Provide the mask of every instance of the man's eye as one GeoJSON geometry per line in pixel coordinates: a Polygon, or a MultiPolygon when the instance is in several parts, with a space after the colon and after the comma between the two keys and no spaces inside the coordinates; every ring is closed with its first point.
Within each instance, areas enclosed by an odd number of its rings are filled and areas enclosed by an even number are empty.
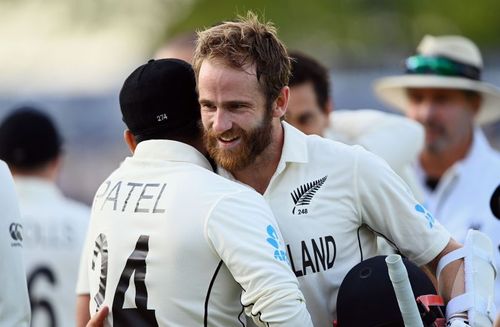
{"type": "Polygon", "coordinates": [[[211,104],[201,104],[201,108],[205,110],[214,110],[215,108],[215,106],[211,104]]]}
{"type": "Polygon", "coordinates": [[[443,104],[449,102],[449,97],[446,95],[437,95],[435,98],[435,102],[441,104],[443,104]]]}
{"type": "Polygon", "coordinates": [[[229,107],[229,109],[234,109],[232,110],[240,109],[246,107],[244,104],[240,103],[234,103],[236,104],[231,104],[229,107]]]}

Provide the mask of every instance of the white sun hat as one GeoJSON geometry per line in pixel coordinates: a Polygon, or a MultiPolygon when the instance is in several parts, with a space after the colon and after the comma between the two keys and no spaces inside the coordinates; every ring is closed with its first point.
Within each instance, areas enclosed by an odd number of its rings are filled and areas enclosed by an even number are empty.
{"type": "Polygon", "coordinates": [[[480,51],[472,41],[462,36],[442,36],[436,37],[428,35],[423,38],[417,49],[417,55],[410,57],[406,60],[406,74],[378,79],[374,85],[375,94],[386,103],[404,112],[408,109],[407,88],[442,88],[468,90],[475,91],[482,95],[482,104],[479,112],[476,116],[476,121],[480,124],[487,124],[500,119],[500,89],[491,84],[481,81],[480,77],[483,63],[480,51]]]}

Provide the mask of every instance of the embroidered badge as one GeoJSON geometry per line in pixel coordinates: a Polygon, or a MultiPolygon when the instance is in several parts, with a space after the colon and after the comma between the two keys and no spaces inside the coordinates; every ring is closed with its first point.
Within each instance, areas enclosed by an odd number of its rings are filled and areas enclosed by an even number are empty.
{"type": "Polygon", "coordinates": [[[418,203],[415,207],[415,210],[423,215],[428,222],[429,228],[432,228],[434,224],[435,221],[434,218],[430,212],[421,205],[419,204],[418,203]]]}
{"type": "Polygon", "coordinates": [[[287,255],[283,248],[280,240],[278,235],[276,231],[272,225],[268,225],[267,228],[267,232],[268,238],[266,239],[269,244],[271,244],[274,249],[274,258],[280,261],[287,261],[287,255]]]}
{"type": "MultiPolygon", "coordinates": [[[[291,193],[292,198],[294,202],[294,207],[291,214],[295,214],[297,207],[302,206],[307,206],[310,204],[313,197],[326,180],[328,176],[324,176],[323,178],[304,184],[299,187],[291,193]]],[[[307,208],[301,208],[296,212],[299,214],[308,214],[307,208]]]]}

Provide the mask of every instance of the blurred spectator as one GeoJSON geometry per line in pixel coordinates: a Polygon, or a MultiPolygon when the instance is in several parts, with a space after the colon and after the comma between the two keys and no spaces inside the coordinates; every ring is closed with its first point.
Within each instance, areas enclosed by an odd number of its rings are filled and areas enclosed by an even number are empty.
{"type": "Polygon", "coordinates": [[[381,157],[405,180],[418,200],[422,200],[422,193],[410,164],[415,161],[423,143],[423,131],[420,125],[404,117],[375,110],[366,109],[360,110],[347,110],[333,111],[333,100],[330,94],[330,82],[327,68],[313,58],[298,52],[291,52],[292,62],[292,75],[289,83],[291,91],[290,99],[285,119],[306,134],[315,134],[348,144],[358,144],[381,157]]]}
{"type": "MultiPolygon", "coordinates": [[[[382,78],[375,85],[375,92],[382,100],[404,112],[411,118],[421,123],[425,129],[425,143],[416,165],[416,172],[424,191],[426,206],[451,233],[456,240],[463,242],[468,228],[481,230],[491,238],[496,251],[497,267],[500,261],[500,221],[493,216],[489,204],[492,195],[500,180],[500,155],[490,147],[479,125],[497,121],[500,117],[500,89],[481,81],[481,74],[483,63],[480,51],[472,41],[462,36],[425,36],[418,47],[416,55],[409,57],[406,61],[406,71],[405,75],[382,78]]],[[[500,279],[496,280],[496,306],[500,307],[500,279]]]]}
{"type": "Polygon", "coordinates": [[[15,110],[7,116],[0,126],[0,158],[7,163],[13,175],[19,198],[20,209],[23,220],[25,262],[32,315],[32,326],[74,326],[75,314],[75,291],[80,253],[87,227],[89,216],[89,207],[64,197],[55,184],[62,161],[62,140],[56,128],[48,116],[34,108],[24,107],[15,110]]]}
{"type": "Polygon", "coordinates": [[[24,277],[24,269],[22,252],[23,240],[23,229],[13,181],[6,164],[0,160],[0,210],[2,213],[0,216],[0,229],[2,233],[0,240],[0,277],[2,280],[2,286],[0,289],[0,326],[7,327],[28,327],[30,320],[30,311],[26,281],[24,277]]]}

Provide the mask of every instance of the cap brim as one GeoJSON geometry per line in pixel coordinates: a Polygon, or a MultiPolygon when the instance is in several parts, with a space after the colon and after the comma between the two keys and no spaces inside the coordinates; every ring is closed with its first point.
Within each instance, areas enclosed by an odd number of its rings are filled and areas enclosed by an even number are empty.
{"type": "Polygon", "coordinates": [[[408,99],[406,93],[406,88],[438,88],[459,89],[475,91],[481,94],[483,98],[481,108],[476,118],[477,123],[482,124],[486,124],[494,122],[500,119],[500,89],[488,83],[457,77],[448,77],[429,75],[402,75],[400,76],[395,76],[378,79],[374,84],[374,89],[376,96],[389,105],[394,107],[403,112],[406,112],[408,105],[408,99]]]}

